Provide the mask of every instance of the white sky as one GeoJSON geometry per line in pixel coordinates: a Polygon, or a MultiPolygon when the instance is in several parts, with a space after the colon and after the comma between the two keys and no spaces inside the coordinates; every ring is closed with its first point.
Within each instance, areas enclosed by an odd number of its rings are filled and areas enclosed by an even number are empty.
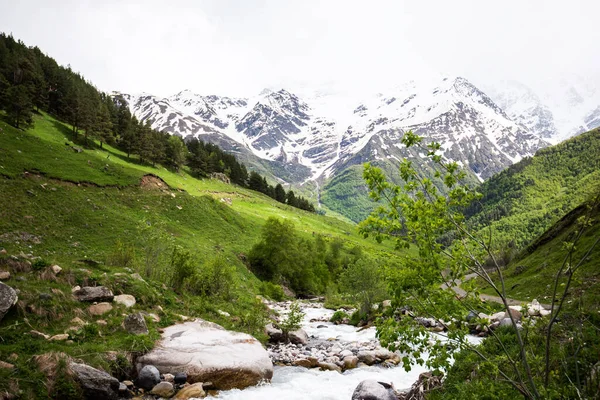
{"type": "Polygon", "coordinates": [[[236,96],[257,94],[264,87],[332,86],[343,89],[376,91],[435,72],[463,76],[477,84],[489,85],[500,79],[515,79],[536,88],[552,85],[565,77],[576,75],[600,84],[600,30],[598,24],[600,1],[508,0],[496,1],[474,0],[403,1],[301,0],[194,0],[129,1],[107,0],[0,0],[0,29],[31,45],[36,45],[62,64],[69,64],[104,91],[145,92],[166,96],[187,88],[198,93],[236,96]]]}

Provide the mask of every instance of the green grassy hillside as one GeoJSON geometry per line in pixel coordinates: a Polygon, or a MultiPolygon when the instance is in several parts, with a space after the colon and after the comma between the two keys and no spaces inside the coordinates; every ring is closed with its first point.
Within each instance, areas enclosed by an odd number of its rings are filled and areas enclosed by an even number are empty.
{"type": "Polygon", "coordinates": [[[597,190],[600,179],[600,130],[596,129],[554,146],[538,151],[534,157],[523,160],[488,180],[478,189],[483,195],[482,199],[467,212],[471,223],[477,228],[491,226],[496,239],[500,243],[512,243],[517,248],[522,248],[549,228],[568,212],[588,199],[593,192],[597,190]]]}
{"type": "Polygon", "coordinates": [[[299,235],[309,239],[318,234],[326,241],[341,241],[346,248],[361,247],[365,253],[383,258],[400,257],[391,247],[383,247],[358,235],[355,226],[339,219],[310,213],[279,203],[265,195],[216,180],[197,180],[184,171],[175,173],[164,168],[140,164],[107,144],[101,149],[93,143],[88,147],[72,142],[71,127],[43,113],[35,117],[35,127],[26,131],[15,129],[0,118],[0,246],[7,254],[0,254],[0,270],[10,272],[11,276],[5,283],[19,291],[19,303],[4,318],[0,327],[0,359],[16,364],[17,370],[0,370],[0,391],[17,382],[27,398],[44,398],[45,378],[31,362],[31,356],[53,351],[66,353],[119,375],[119,369],[131,366],[127,354],[146,351],[158,336],[158,328],[169,325],[185,316],[206,318],[233,329],[249,332],[261,339],[267,310],[255,296],[260,293],[268,295],[270,286],[259,281],[248,269],[245,256],[261,236],[261,228],[270,216],[292,221],[299,235]],[[75,285],[106,285],[116,294],[132,294],[138,302],[131,310],[115,304],[113,310],[102,316],[92,316],[87,309],[89,305],[72,299],[71,290],[75,285]],[[190,263],[200,271],[206,283],[194,292],[172,289],[178,285],[177,264],[172,257],[174,245],[182,248],[180,254],[188,252],[190,263]],[[129,336],[122,328],[123,315],[133,311],[151,313],[161,319],[147,318],[151,334],[146,337],[129,336]],[[31,329],[51,335],[69,332],[69,341],[52,341],[30,337],[31,329]],[[63,270],[57,275],[48,274],[49,265],[59,264],[63,270]],[[73,328],[74,317],[80,317],[87,325],[73,328]],[[213,294],[211,285],[228,288],[213,294]],[[142,282],[131,275],[137,272],[143,277],[142,282]],[[120,354],[118,361],[111,352],[120,354]],[[224,318],[222,311],[232,316],[224,318]]]}
{"type": "MultiPolygon", "coordinates": [[[[571,258],[569,264],[575,267],[581,260],[581,265],[574,275],[567,300],[567,306],[578,307],[595,312],[600,299],[600,245],[596,245],[588,254],[594,243],[600,236],[600,205],[591,210],[587,203],[577,207],[566,215],[519,253],[509,265],[504,272],[508,297],[526,300],[537,298],[541,303],[550,304],[552,296],[554,279],[567,254],[564,243],[572,242],[577,232],[581,227],[577,219],[584,218],[590,218],[591,224],[584,231],[576,246],[571,258]]],[[[559,290],[563,288],[569,276],[568,271],[560,276],[559,290]]]]}

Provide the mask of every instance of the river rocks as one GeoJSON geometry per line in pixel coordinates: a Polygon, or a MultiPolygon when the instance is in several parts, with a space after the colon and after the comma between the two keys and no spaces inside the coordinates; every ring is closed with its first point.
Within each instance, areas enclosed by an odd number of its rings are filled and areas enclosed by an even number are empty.
{"type": "Polygon", "coordinates": [[[11,308],[17,303],[18,299],[17,292],[11,287],[1,282],[0,283],[0,322],[11,308]]]}
{"type": "Polygon", "coordinates": [[[359,361],[364,363],[367,365],[373,365],[377,361],[377,357],[375,352],[371,351],[359,351],[357,355],[359,361]]]}
{"type": "Polygon", "coordinates": [[[0,271],[0,281],[4,281],[9,280],[11,275],[9,271],[0,271]]]}
{"type": "Polygon", "coordinates": [[[320,362],[318,365],[320,369],[325,370],[332,371],[336,371],[341,373],[342,371],[341,367],[333,363],[329,362],[320,362]]]}
{"type": "Polygon", "coordinates": [[[293,365],[296,366],[307,368],[311,368],[316,367],[317,363],[318,365],[318,360],[314,359],[315,361],[314,363],[306,358],[301,358],[293,361],[293,365]]]}
{"type": "Polygon", "coordinates": [[[534,299],[527,307],[527,312],[529,316],[540,316],[540,311],[543,309],[537,299],[534,299]]]}
{"type": "Polygon", "coordinates": [[[491,315],[490,318],[491,321],[500,321],[506,317],[506,312],[502,311],[491,315]]]}
{"type": "Polygon", "coordinates": [[[115,296],[114,297],[113,301],[118,304],[125,306],[126,308],[130,308],[136,304],[136,300],[134,296],[126,294],[125,294],[115,296]]]}
{"type": "Polygon", "coordinates": [[[175,392],[175,390],[173,384],[169,382],[165,381],[163,381],[154,386],[151,391],[151,394],[166,398],[170,398],[175,392]]]}
{"type": "MultiPolygon", "coordinates": [[[[509,308],[509,311],[508,311],[512,317],[515,321],[519,321],[522,319],[522,315],[521,311],[518,310],[513,308],[509,308]]],[[[507,312],[506,317],[506,318],[510,318],[507,312]]]]}
{"type": "Polygon", "coordinates": [[[198,382],[186,387],[179,391],[173,399],[180,400],[187,400],[193,398],[202,398],[206,396],[202,383],[198,382]]]}
{"type": "Polygon", "coordinates": [[[161,379],[160,378],[160,372],[155,366],[151,365],[146,365],[142,368],[141,368],[138,374],[138,378],[136,382],[137,386],[138,386],[146,390],[150,390],[160,383],[161,379]]]}
{"type": "Polygon", "coordinates": [[[85,302],[109,302],[113,301],[114,296],[111,290],[103,286],[98,286],[96,287],[83,287],[73,293],[75,297],[78,301],[85,302]]]}
{"type": "Polygon", "coordinates": [[[174,375],[173,382],[176,384],[185,384],[187,381],[187,374],[183,372],[179,372],[174,375]]]}
{"type": "Polygon", "coordinates": [[[100,303],[91,305],[88,309],[88,311],[91,315],[98,316],[105,314],[111,311],[113,308],[111,304],[106,302],[105,302],[100,303]]]}
{"type": "Polygon", "coordinates": [[[344,357],[342,363],[343,361],[343,366],[344,370],[353,369],[357,367],[359,361],[358,357],[357,357],[353,355],[349,355],[344,357]]]}
{"type": "Polygon", "coordinates": [[[392,386],[386,383],[378,382],[374,380],[365,380],[360,383],[356,388],[352,396],[352,400],[397,400],[397,397],[394,391],[392,386]]]}
{"type": "MultiPolygon", "coordinates": [[[[511,327],[512,329],[512,322],[510,318],[505,318],[499,323],[498,327],[511,327]]],[[[522,325],[518,323],[516,325],[517,329],[522,329],[522,325]]]]}
{"type": "Polygon", "coordinates": [[[282,330],[277,328],[271,323],[269,323],[269,324],[265,326],[265,333],[269,336],[269,340],[273,342],[278,342],[282,340],[283,340],[283,332],[282,330]]]}
{"type": "Polygon", "coordinates": [[[304,345],[308,343],[308,336],[306,332],[302,329],[297,329],[299,330],[292,331],[288,333],[288,338],[291,343],[304,345]]]}
{"type": "Polygon", "coordinates": [[[75,363],[71,363],[70,368],[76,381],[78,382],[84,394],[85,398],[89,399],[106,400],[116,400],[118,397],[119,381],[107,373],[84,364],[75,363]]]}
{"type": "Polygon", "coordinates": [[[171,326],[164,329],[161,340],[152,351],[138,359],[138,369],[147,364],[153,365],[162,373],[186,372],[189,382],[201,382],[212,381],[217,389],[224,390],[235,388],[243,388],[254,385],[261,381],[271,379],[273,372],[273,365],[267,353],[259,342],[251,336],[243,333],[228,331],[216,324],[200,319],[193,321],[171,326]]]}
{"type": "Polygon", "coordinates": [[[128,315],[124,321],[124,326],[128,333],[138,335],[147,334],[149,333],[144,317],[139,311],[138,313],[128,315]]]}

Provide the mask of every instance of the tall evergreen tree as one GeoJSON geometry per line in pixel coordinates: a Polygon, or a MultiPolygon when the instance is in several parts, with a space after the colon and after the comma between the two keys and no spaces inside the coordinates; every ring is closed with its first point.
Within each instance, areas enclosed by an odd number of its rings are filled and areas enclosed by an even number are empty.
{"type": "Polygon", "coordinates": [[[275,188],[275,200],[279,201],[277,202],[285,203],[286,199],[286,194],[285,190],[281,184],[277,184],[275,188]]]}

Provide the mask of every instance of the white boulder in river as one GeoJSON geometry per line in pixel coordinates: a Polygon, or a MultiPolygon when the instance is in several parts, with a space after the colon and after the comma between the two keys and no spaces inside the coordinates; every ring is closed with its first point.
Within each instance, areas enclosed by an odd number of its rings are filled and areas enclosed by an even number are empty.
{"type": "Polygon", "coordinates": [[[241,389],[271,379],[273,374],[273,365],[267,352],[255,338],[247,334],[229,331],[214,323],[198,319],[197,320],[171,326],[164,330],[161,340],[153,350],[138,359],[137,364],[138,372],[146,365],[153,365],[159,370],[161,374],[185,372],[190,383],[201,382],[212,382],[218,390],[241,389]]]}

